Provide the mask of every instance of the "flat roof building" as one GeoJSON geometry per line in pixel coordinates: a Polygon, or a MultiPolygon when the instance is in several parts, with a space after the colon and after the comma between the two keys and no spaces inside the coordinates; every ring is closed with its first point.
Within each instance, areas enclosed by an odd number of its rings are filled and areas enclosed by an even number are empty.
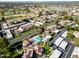
{"type": "Polygon", "coordinates": [[[23,55],[22,58],[31,58],[33,55],[33,49],[28,49],[30,48],[26,49],[26,50],[23,55]]]}
{"type": "Polygon", "coordinates": [[[4,29],[9,27],[7,25],[6,23],[5,23],[2,24],[2,25],[4,29]]]}
{"type": "Polygon", "coordinates": [[[54,41],[54,43],[57,47],[64,39],[65,38],[60,37],[54,41]]]}
{"type": "Polygon", "coordinates": [[[71,58],[79,58],[79,47],[75,47],[72,53],[71,58]]]}
{"type": "Polygon", "coordinates": [[[55,49],[53,53],[51,54],[50,58],[59,58],[62,53],[63,52],[58,51],[60,50],[55,49]]]}
{"type": "Polygon", "coordinates": [[[66,38],[67,34],[67,31],[65,31],[61,36],[65,38],[66,38]]]}
{"type": "Polygon", "coordinates": [[[65,50],[66,46],[67,48],[68,42],[64,41],[63,40],[59,46],[60,47],[65,50]]]}
{"type": "Polygon", "coordinates": [[[6,35],[5,36],[6,39],[10,39],[13,38],[13,37],[9,29],[7,30],[5,30],[6,35]]]}

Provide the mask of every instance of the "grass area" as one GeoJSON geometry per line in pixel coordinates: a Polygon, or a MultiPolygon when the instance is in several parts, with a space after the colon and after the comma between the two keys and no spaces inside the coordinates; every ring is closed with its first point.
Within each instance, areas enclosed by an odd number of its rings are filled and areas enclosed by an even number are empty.
{"type": "Polygon", "coordinates": [[[11,57],[13,57],[13,58],[19,55],[16,51],[16,50],[13,52],[11,52],[11,57]]]}
{"type": "Polygon", "coordinates": [[[11,19],[16,19],[16,21],[19,16],[12,16],[11,19]]]}
{"type": "Polygon", "coordinates": [[[4,14],[4,16],[14,15],[12,14],[14,13],[8,13],[4,14]]]}
{"type": "Polygon", "coordinates": [[[35,27],[34,29],[31,29],[21,34],[22,35],[28,34],[27,35],[35,32],[36,31],[35,27]]]}
{"type": "Polygon", "coordinates": [[[73,33],[73,30],[69,30],[68,33],[73,33]]]}
{"type": "Polygon", "coordinates": [[[73,44],[79,47],[79,38],[75,38],[73,42],[75,43],[73,44]]]}
{"type": "Polygon", "coordinates": [[[32,28],[32,29],[26,31],[19,35],[18,35],[10,41],[11,44],[15,42],[17,42],[17,40],[22,40],[23,38],[24,37],[30,34],[32,34],[36,32],[36,28],[32,28]]]}
{"type": "Polygon", "coordinates": [[[20,52],[24,50],[22,48],[18,50],[20,51],[20,52]]]}
{"type": "MultiPolygon", "coordinates": [[[[6,11],[4,15],[5,16],[6,16],[15,15],[13,14],[15,13],[6,11]]],[[[20,9],[16,10],[16,12],[23,12],[27,10],[18,10],[20,9]]]]}
{"type": "Polygon", "coordinates": [[[41,47],[42,47],[44,52],[43,52],[45,56],[47,56],[51,53],[51,49],[48,43],[44,42],[40,42],[39,45],[41,47]]]}
{"type": "Polygon", "coordinates": [[[23,12],[27,10],[22,10],[18,9],[18,10],[15,11],[18,12],[23,12]]]}

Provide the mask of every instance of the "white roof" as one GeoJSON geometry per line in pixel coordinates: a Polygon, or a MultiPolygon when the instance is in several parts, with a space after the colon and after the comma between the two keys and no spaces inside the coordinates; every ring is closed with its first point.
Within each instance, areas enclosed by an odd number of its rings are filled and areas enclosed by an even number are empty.
{"type": "Polygon", "coordinates": [[[41,25],[36,23],[34,25],[39,27],[41,25]]]}
{"type": "Polygon", "coordinates": [[[5,28],[9,28],[8,27],[6,23],[3,23],[3,27],[5,28]]]}
{"type": "Polygon", "coordinates": [[[29,21],[34,23],[34,21],[32,20],[29,21]]]}
{"type": "Polygon", "coordinates": [[[46,41],[52,37],[49,35],[45,37],[42,41],[46,41]]]}
{"type": "Polygon", "coordinates": [[[61,37],[59,37],[59,38],[55,40],[54,44],[57,46],[62,42],[63,38],[61,37]]]}
{"type": "Polygon", "coordinates": [[[21,28],[17,29],[22,32],[24,30],[21,28]]]}
{"type": "Polygon", "coordinates": [[[75,31],[74,30],[73,35],[78,38],[79,36],[79,32],[75,31]]]}
{"type": "Polygon", "coordinates": [[[12,34],[7,33],[6,36],[8,39],[13,37],[12,34]]]}
{"type": "Polygon", "coordinates": [[[43,25],[43,23],[41,22],[35,22],[38,24],[43,25]]]}
{"type": "Polygon", "coordinates": [[[63,53],[58,50],[56,48],[50,57],[51,58],[59,58],[59,56],[63,53]]]}
{"type": "Polygon", "coordinates": [[[62,34],[63,35],[61,36],[66,38],[67,34],[67,31],[66,31],[62,34]]]}
{"type": "Polygon", "coordinates": [[[5,30],[6,33],[11,33],[10,30],[5,30]]]}
{"type": "Polygon", "coordinates": [[[78,56],[79,59],[79,47],[75,47],[72,53],[71,58],[74,58],[72,57],[76,58],[74,55],[78,56]]]}
{"type": "Polygon", "coordinates": [[[58,33],[60,31],[57,29],[53,31],[56,33],[58,33]]]}
{"type": "Polygon", "coordinates": [[[33,24],[33,23],[30,22],[30,24],[34,25],[33,24]]]}
{"type": "Polygon", "coordinates": [[[11,30],[5,30],[6,34],[6,38],[8,38],[8,39],[13,37],[10,31],[11,30]]]}
{"type": "Polygon", "coordinates": [[[61,41],[63,42],[58,46],[60,47],[65,50],[65,49],[68,44],[69,43],[65,41],[61,41]]]}

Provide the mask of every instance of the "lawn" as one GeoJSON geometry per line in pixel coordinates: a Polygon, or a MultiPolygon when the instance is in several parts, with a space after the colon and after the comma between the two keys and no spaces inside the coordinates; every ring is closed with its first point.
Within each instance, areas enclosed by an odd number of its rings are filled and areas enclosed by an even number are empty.
{"type": "Polygon", "coordinates": [[[13,14],[13,12],[5,12],[4,16],[14,15],[13,14]]]}
{"type": "Polygon", "coordinates": [[[11,44],[17,42],[17,40],[21,40],[25,37],[30,34],[32,34],[36,32],[36,28],[32,28],[32,29],[26,31],[21,34],[16,36],[16,37],[11,40],[10,41],[11,44]]]}

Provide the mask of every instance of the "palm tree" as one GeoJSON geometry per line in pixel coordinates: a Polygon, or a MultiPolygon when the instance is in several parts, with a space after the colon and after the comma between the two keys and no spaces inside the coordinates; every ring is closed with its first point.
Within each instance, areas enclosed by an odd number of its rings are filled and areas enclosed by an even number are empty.
{"type": "Polygon", "coordinates": [[[4,17],[4,10],[1,11],[2,17],[4,17]]]}
{"type": "Polygon", "coordinates": [[[2,16],[1,21],[6,21],[4,17],[3,18],[2,16]]]}
{"type": "Polygon", "coordinates": [[[2,9],[1,14],[2,18],[1,16],[1,21],[5,21],[4,13],[4,9],[3,11],[2,9]]]}
{"type": "Polygon", "coordinates": [[[16,14],[16,11],[14,7],[13,8],[13,13],[16,14]]]}

